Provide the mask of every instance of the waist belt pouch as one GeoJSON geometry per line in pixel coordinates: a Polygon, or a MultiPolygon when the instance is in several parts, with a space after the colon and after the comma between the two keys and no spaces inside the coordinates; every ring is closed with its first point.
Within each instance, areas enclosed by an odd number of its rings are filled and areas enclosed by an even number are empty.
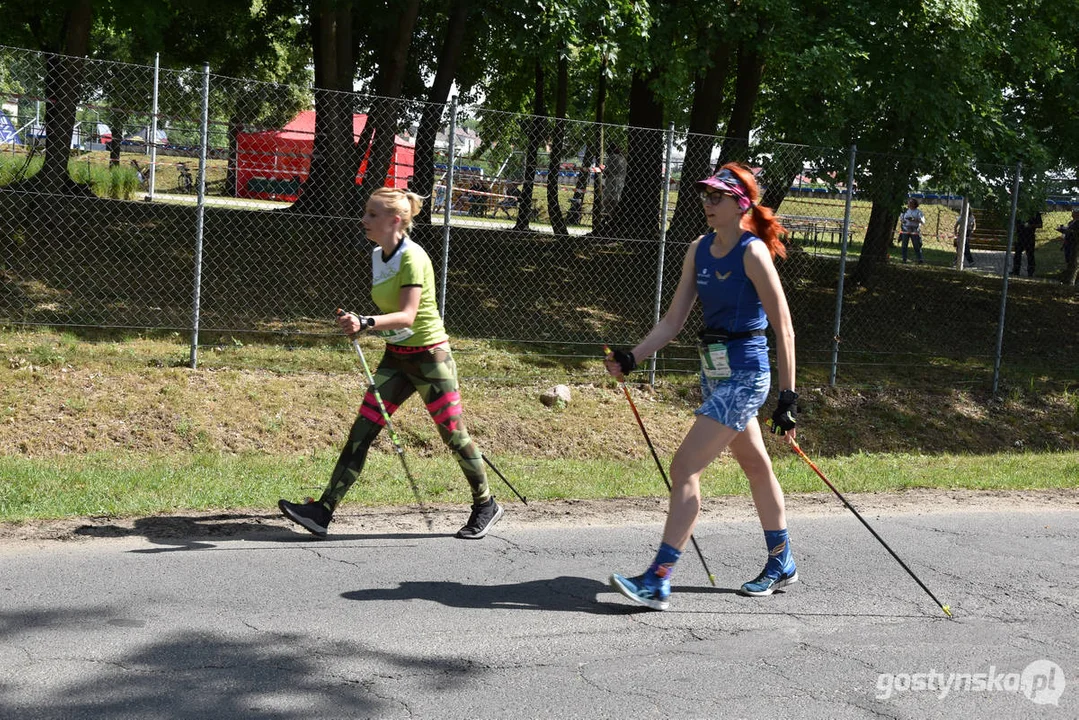
{"type": "Polygon", "coordinates": [[[724,329],[704,328],[698,333],[700,344],[703,348],[716,343],[725,343],[735,340],[761,336],[766,334],[766,329],[758,329],[746,331],[734,332],[730,332],[724,329]]]}

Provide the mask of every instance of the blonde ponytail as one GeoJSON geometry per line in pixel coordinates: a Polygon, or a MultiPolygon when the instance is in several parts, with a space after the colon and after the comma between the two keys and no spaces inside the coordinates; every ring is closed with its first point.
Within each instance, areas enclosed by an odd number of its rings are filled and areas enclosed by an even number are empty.
{"type": "Polygon", "coordinates": [[[409,232],[413,225],[413,218],[421,211],[423,197],[410,191],[398,188],[382,187],[372,193],[371,199],[377,198],[402,219],[405,232],[409,232]]]}

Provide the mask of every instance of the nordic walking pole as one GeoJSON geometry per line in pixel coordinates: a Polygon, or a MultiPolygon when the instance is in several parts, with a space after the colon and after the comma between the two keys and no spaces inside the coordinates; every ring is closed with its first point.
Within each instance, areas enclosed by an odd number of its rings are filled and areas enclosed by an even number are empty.
{"type": "MultiPolygon", "coordinates": [[[[416,481],[409,468],[404,455],[404,450],[393,426],[390,415],[387,410],[378,390],[362,350],[355,335],[350,336],[351,343],[359,358],[367,381],[375,398],[395,451],[400,460],[428,529],[432,531],[433,525],[429,511],[423,501],[416,481]]],[[[347,313],[339,307],[335,313],[338,318],[347,313]]]]}
{"type": "MultiPolygon", "coordinates": [[[[917,576],[900,558],[827,478],[804,452],[796,442],[792,442],[791,447],[794,452],[813,469],[820,478],[843,503],[858,519],[904,569],[942,610],[948,617],[952,617],[950,606],[942,604],[917,576]]],[[[767,420],[766,424],[771,424],[771,420],[767,420]]]]}
{"type": "MultiPolygon", "coordinates": [[[[641,417],[629,392],[624,378],[621,374],[618,379],[622,389],[640,428],[663,480],[669,492],[672,492],[672,487],[670,482],[642,421],[641,417]]],[[[694,535],[691,534],[690,539],[712,586],[716,586],[715,576],[709,569],[694,535]]],[[[610,348],[604,344],[604,351],[605,357],[611,353],[610,348]]]]}
{"type": "Polygon", "coordinates": [[[528,503],[526,498],[520,494],[495,465],[489,460],[487,456],[481,453],[484,461],[499,477],[522,502],[523,504],[527,505],[528,503]]]}

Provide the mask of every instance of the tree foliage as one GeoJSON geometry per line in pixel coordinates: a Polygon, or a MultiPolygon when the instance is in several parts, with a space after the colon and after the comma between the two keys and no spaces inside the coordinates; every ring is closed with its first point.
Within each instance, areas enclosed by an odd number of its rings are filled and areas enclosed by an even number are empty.
{"type": "MultiPolygon", "coordinates": [[[[1023,163],[1027,205],[1041,203],[1047,176],[1079,166],[1078,0],[535,0],[165,0],[7,0],[0,43],[59,53],[40,80],[7,61],[0,62],[0,87],[50,97],[50,123],[71,125],[77,106],[91,98],[118,109],[141,105],[147,86],[84,72],[83,56],[145,64],[160,51],[164,68],[196,68],[208,61],[216,74],[247,80],[221,83],[211,104],[232,137],[246,127],[278,125],[311,99],[320,110],[316,155],[301,203],[348,214],[356,209],[355,170],[368,152],[376,153],[371,184],[378,184],[392,135],[417,122],[423,130],[417,157],[420,191],[430,186],[435,130],[445,119],[440,108],[454,87],[463,104],[480,104],[473,120],[484,142],[478,153],[524,183],[518,226],[525,229],[542,199],[557,231],[566,232],[554,186],[541,196],[532,191],[537,169],[547,168],[551,179],[562,160],[602,166],[612,141],[629,146],[625,196],[634,199],[613,217],[594,218],[595,231],[646,238],[656,237],[664,130],[670,122],[686,130],[684,180],[712,171],[717,159],[747,159],[764,166],[767,204],[780,205],[792,178],[808,167],[825,177],[843,178],[851,144],[859,149],[857,189],[874,202],[869,230],[856,277],[869,277],[875,263],[884,262],[902,200],[921,181],[965,189],[989,203],[1004,203],[1012,167],[1023,163]],[[370,99],[368,135],[356,144],[349,121],[357,88],[370,99]]],[[[194,116],[191,76],[177,71],[166,112],[194,116]]],[[[693,235],[701,218],[690,193],[683,193],[671,229],[675,237],[693,235]]],[[[54,158],[48,177],[58,183],[61,161],[54,158]]]]}

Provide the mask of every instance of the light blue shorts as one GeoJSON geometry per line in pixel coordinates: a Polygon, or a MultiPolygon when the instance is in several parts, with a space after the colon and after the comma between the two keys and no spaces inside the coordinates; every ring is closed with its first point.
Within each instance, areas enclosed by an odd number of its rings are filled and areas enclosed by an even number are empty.
{"type": "Polygon", "coordinates": [[[744,431],[751,420],[756,417],[759,410],[766,401],[770,387],[770,371],[742,370],[733,370],[730,377],[718,380],[705,378],[702,373],[700,381],[703,403],[694,413],[706,416],[739,432],[744,431]]]}

